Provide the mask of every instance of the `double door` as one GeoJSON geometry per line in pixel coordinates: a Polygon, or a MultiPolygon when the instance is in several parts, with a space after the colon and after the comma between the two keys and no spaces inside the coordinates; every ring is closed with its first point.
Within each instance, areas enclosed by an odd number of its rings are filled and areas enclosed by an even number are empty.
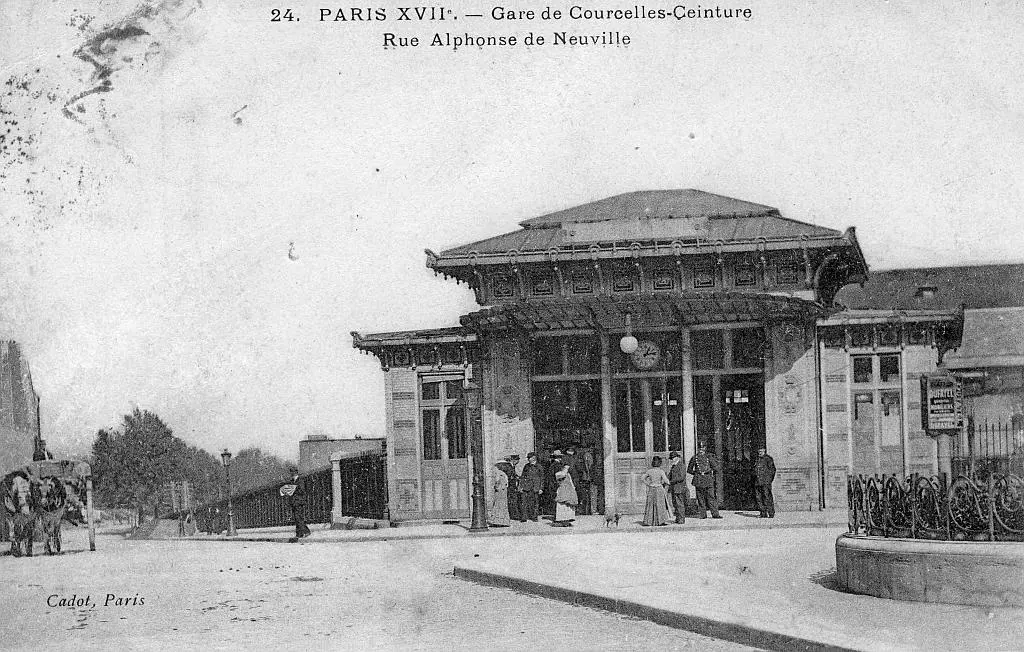
{"type": "Polygon", "coordinates": [[[726,509],[744,510],[757,509],[753,486],[754,468],[758,448],[765,447],[764,383],[762,374],[710,374],[694,376],[695,431],[698,445],[703,443],[719,460],[716,491],[721,506],[726,509]]]}
{"type": "Polygon", "coordinates": [[[614,411],[616,423],[617,449],[615,466],[616,502],[617,508],[625,512],[642,512],[646,499],[646,488],[641,480],[642,474],[650,467],[652,456],[660,456],[663,460],[662,468],[667,473],[669,468],[668,453],[672,451],[683,452],[683,412],[682,379],[678,376],[653,376],[616,380],[613,386],[614,411]]]}

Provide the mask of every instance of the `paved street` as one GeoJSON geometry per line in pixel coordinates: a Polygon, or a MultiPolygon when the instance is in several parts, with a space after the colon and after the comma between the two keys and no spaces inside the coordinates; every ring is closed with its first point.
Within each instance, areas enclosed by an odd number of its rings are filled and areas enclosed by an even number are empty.
{"type": "MultiPolygon", "coordinates": [[[[582,528],[572,533],[445,537],[430,527],[363,532],[357,541],[343,538],[353,533],[317,530],[309,542],[178,540],[131,541],[101,535],[96,553],[85,552],[85,531],[69,530],[67,553],[57,558],[0,559],[6,589],[0,597],[0,608],[16,617],[0,619],[0,648],[49,649],[71,643],[97,649],[235,648],[386,649],[745,649],[738,645],[624,616],[453,577],[454,567],[530,582],[536,591],[554,587],[725,624],[729,628],[765,631],[850,648],[872,650],[1014,650],[1024,638],[1024,610],[900,602],[843,593],[834,583],[834,542],[842,527],[742,527],[734,517],[733,529],[692,527],[615,531],[582,528]],[[47,606],[48,601],[91,596],[89,606],[47,606]]],[[[286,536],[284,529],[259,536],[286,536]]]]}
{"type": "Polygon", "coordinates": [[[592,650],[596,649],[741,650],[741,646],[618,615],[462,581],[451,576],[454,565],[480,556],[490,560],[530,538],[413,540],[331,545],[186,541],[125,541],[117,537],[100,536],[96,553],[87,553],[83,530],[68,531],[67,554],[54,558],[18,559],[0,556],[0,570],[5,588],[0,597],[0,649],[59,649],[71,644],[88,649],[297,649],[525,649],[592,650]],[[65,598],[91,596],[92,607],[48,607],[51,594],[65,598]],[[108,594],[114,594],[127,604],[103,606],[108,594]]]}

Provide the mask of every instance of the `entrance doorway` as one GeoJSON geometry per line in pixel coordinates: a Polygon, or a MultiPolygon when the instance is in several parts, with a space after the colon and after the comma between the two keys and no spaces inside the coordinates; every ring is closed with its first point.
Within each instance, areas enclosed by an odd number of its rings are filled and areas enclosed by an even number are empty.
{"type": "Polygon", "coordinates": [[[765,447],[764,379],[761,373],[717,374],[694,376],[695,427],[698,445],[703,443],[721,462],[721,472],[718,476],[716,491],[723,509],[743,510],[756,509],[753,484],[754,465],[758,448],[765,447]]]}
{"type": "MultiPolygon", "coordinates": [[[[577,492],[580,503],[577,508],[577,514],[591,514],[602,513],[604,509],[603,459],[604,451],[600,424],[601,414],[600,381],[596,380],[534,382],[532,395],[533,419],[537,448],[542,464],[549,464],[549,454],[556,449],[563,450],[571,446],[576,447],[577,457],[576,464],[578,481],[577,492]]],[[[541,505],[551,510],[554,505],[541,505]]]]}
{"type": "Polygon", "coordinates": [[[423,376],[420,381],[420,409],[422,457],[421,465],[423,518],[456,519],[470,517],[467,409],[462,376],[423,376]]]}
{"type": "Polygon", "coordinates": [[[617,438],[616,473],[616,504],[620,510],[631,512],[643,511],[647,490],[639,478],[649,468],[653,455],[661,456],[668,470],[668,452],[675,451],[683,452],[683,383],[680,377],[663,375],[616,380],[613,385],[614,412],[617,438]]]}

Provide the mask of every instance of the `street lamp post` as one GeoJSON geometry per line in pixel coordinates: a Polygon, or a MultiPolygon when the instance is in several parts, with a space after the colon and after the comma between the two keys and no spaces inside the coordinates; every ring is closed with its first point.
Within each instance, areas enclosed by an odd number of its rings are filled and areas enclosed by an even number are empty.
{"type": "Polygon", "coordinates": [[[482,532],[488,530],[484,484],[485,485],[483,440],[481,417],[482,402],[481,397],[482,389],[475,379],[467,382],[467,405],[469,409],[469,427],[470,449],[473,474],[471,503],[472,507],[470,532],[482,532]]]}
{"type": "Polygon", "coordinates": [[[224,449],[221,455],[223,465],[225,469],[225,474],[227,487],[228,503],[228,521],[227,536],[236,536],[237,534],[235,527],[233,515],[233,507],[231,497],[231,491],[229,467],[232,455],[227,449],[224,449]]]}

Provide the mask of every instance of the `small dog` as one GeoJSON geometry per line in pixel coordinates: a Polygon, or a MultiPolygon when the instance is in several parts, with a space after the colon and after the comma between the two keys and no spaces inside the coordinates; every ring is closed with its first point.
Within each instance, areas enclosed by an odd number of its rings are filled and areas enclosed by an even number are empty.
{"type": "Polygon", "coordinates": [[[608,528],[614,523],[615,527],[618,528],[621,515],[617,512],[612,514],[607,514],[605,517],[605,527],[608,528]]]}

